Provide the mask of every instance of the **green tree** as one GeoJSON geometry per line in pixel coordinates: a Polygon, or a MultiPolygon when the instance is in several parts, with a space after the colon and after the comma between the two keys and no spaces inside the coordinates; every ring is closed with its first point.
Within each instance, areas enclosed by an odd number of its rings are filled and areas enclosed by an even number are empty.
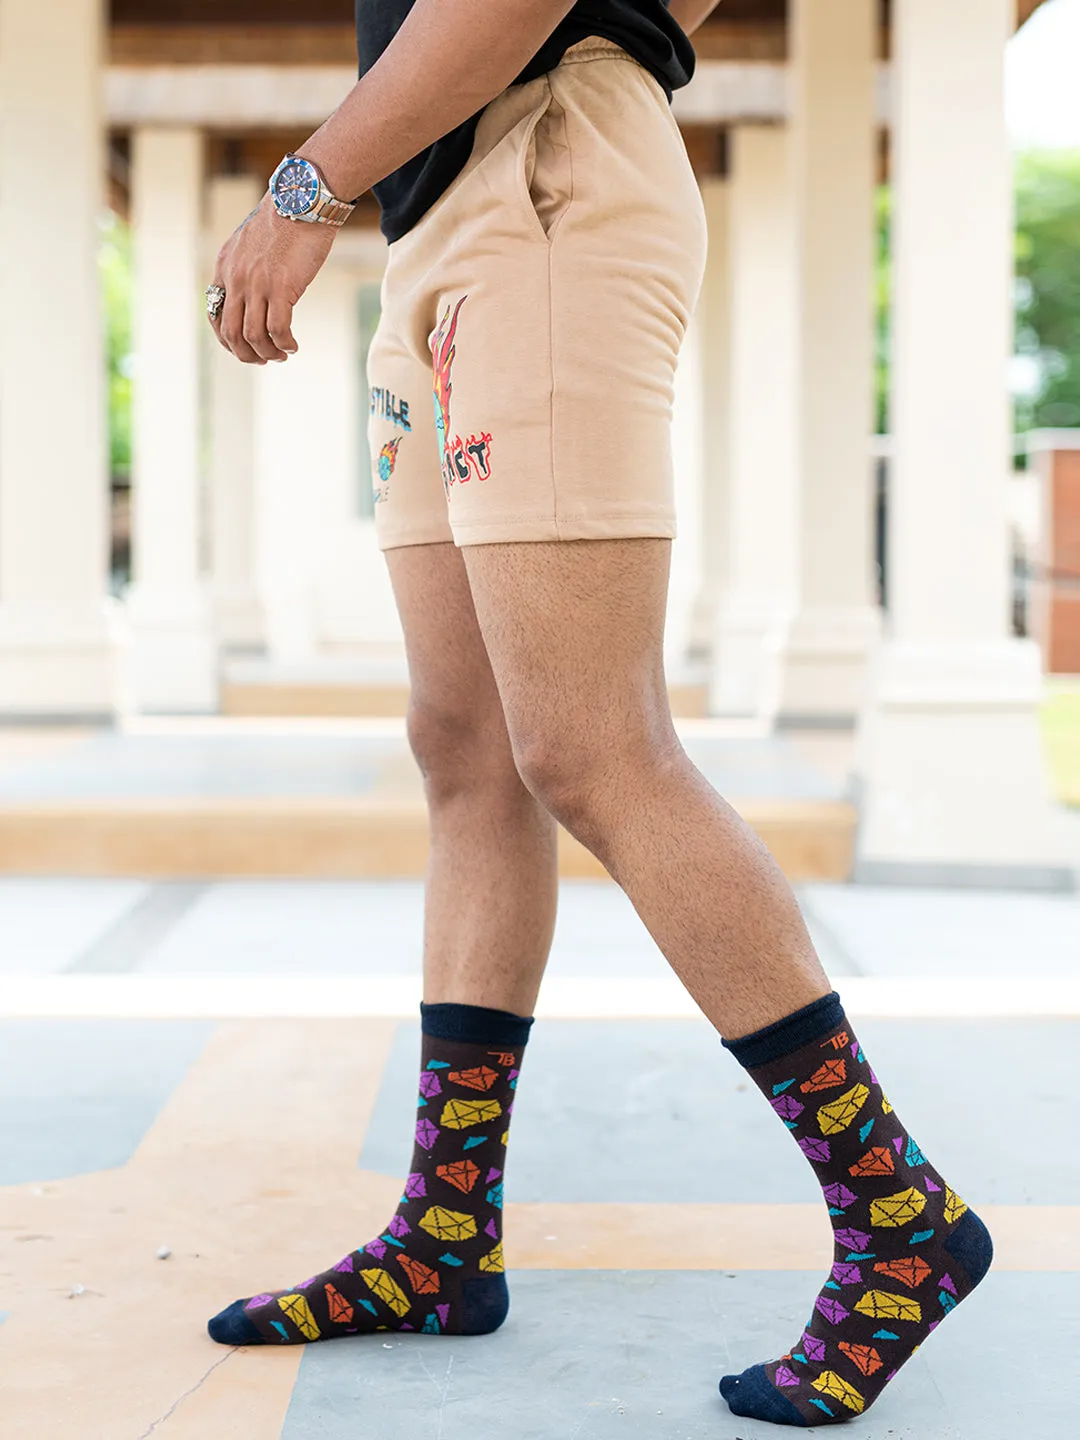
{"type": "Polygon", "coordinates": [[[1017,354],[1030,358],[1033,385],[1017,399],[1017,428],[1080,427],[1080,151],[1028,152],[1019,156],[1016,165],[1017,232],[1016,241],[1017,354]]]}
{"type": "Polygon", "coordinates": [[[107,387],[111,475],[115,482],[127,483],[130,479],[131,463],[131,437],[132,261],[130,232],[126,223],[111,211],[103,221],[99,259],[106,327],[107,387]]]}

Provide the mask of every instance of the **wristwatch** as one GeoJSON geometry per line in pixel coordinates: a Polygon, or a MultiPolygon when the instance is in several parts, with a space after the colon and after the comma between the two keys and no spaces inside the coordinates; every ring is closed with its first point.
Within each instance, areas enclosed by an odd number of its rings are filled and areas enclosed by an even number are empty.
{"type": "Polygon", "coordinates": [[[278,215],[285,219],[324,224],[336,227],[343,226],[355,208],[355,203],[344,202],[335,197],[326,185],[316,166],[310,161],[290,152],[282,160],[271,177],[269,187],[271,198],[278,215]]]}

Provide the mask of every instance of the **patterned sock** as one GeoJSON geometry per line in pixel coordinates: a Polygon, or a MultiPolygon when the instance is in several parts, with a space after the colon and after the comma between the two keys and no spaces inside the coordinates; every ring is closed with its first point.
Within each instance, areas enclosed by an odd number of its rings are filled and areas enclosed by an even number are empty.
{"type": "Polygon", "coordinates": [[[208,1322],[210,1337],[222,1344],[299,1344],[351,1334],[392,1330],[442,1334],[481,1334],[499,1328],[509,1307],[502,1251],[503,1173],[514,1092],[532,1020],[481,1007],[447,1004],[422,1007],[423,1041],[415,1147],[403,1197],[384,1232],[325,1271],[293,1287],[234,1302],[208,1322]]]}
{"type": "Polygon", "coordinates": [[[992,1262],[992,1243],[986,1227],[932,1167],[893,1111],[844,1015],[835,992],[759,1032],[725,1045],[749,1072],[814,1168],[829,1209],[835,1240],[834,1264],[805,1330],[788,1355],[721,1380],[720,1390],[734,1414],[803,1428],[841,1422],[865,1411],[930,1333],[980,1282],[992,1262]]]}

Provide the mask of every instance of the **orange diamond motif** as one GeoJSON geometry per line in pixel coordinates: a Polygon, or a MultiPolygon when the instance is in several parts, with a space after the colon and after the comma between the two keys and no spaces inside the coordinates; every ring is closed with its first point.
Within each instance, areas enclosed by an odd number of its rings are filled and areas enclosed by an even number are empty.
{"type": "Polygon", "coordinates": [[[833,1371],[825,1370],[813,1383],[813,1388],[823,1394],[840,1401],[847,1408],[857,1414],[862,1412],[865,1406],[864,1398],[856,1389],[833,1371]]]}
{"type": "Polygon", "coordinates": [[[502,1113],[502,1108],[498,1101],[492,1099],[475,1101],[456,1099],[451,1099],[445,1104],[441,1117],[441,1125],[451,1129],[460,1130],[497,1119],[502,1113]]]}
{"type": "Polygon", "coordinates": [[[848,1128],[855,1119],[869,1097],[870,1092],[868,1086],[857,1084],[836,1099],[820,1107],[817,1113],[820,1130],[823,1135],[837,1134],[848,1128]]]}
{"type": "Polygon", "coordinates": [[[436,1270],[403,1254],[396,1257],[405,1272],[415,1293],[419,1295],[436,1294],[440,1292],[440,1278],[436,1270]]]}
{"type": "Polygon", "coordinates": [[[327,1283],[324,1287],[327,1300],[330,1319],[335,1323],[348,1324],[354,1313],[354,1308],[340,1293],[332,1284],[327,1283]]]}
{"type": "Polygon", "coordinates": [[[920,1303],[908,1297],[877,1290],[868,1290],[855,1304],[855,1310],[871,1318],[878,1319],[904,1320],[916,1323],[920,1322],[922,1317],[920,1303]]]}
{"type": "Polygon", "coordinates": [[[361,1276],[368,1288],[396,1314],[401,1317],[408,1313],[411,1307],[406,1295],[398,1284],[385,1270],[380,1269],[362,1270],[361,1276]]]}
{"type": "Polygon", "coordinates": [[[479,1066],[457,1071],[450,1071],[447,1078],[451,1082],[472,1089],[480,1091],[489,1091],[498,1078],[497,1072],[486,1066],[479,1066]]]}
{"type": "Polygon", "coordinates": [[[926,1197],[916,1187],[911,1187],[893,1195],[871,1201],[870,1210],[870,1222],[873,1227],[882,1228],[899,1228],[911,1222],[921,1214],[926,1204],[926,1197]]]}
{"type": "Polygon", "coordinates": [[[316,1340],[320,1338],[321,1332],[315,1320],[307,1298],[299,1294],[289,1294],[279,1298],[278,1303],[281,1310],[296,1326],[307,1340],[316,1340]]]}
{"type": "Polygon", "coordinates": [[[436,1171],[437,1175],[466,1194],[470,1192],[479,1177],[480,1170],[471,1160],[463,1160],[437,1166],[436,1171]]]}
{"type": "Polygon", "coordinates": [[[802,1093],[811,1093],[831,1088],[844,1083],[847,1079],[846,1068],[846,1062],[842,1057],[825,1061],[800,1088],[802,1093]]]}
{"type": "Polygon", "coordinates": [[[886,1262],[879,1262],[874,1265],[874,1270],[913,1289],[921,1285],[931,1273],[931,1267],[923,1258],[916,1255],[886,1262]]]}
{"type": "Polygon", "coordinates": [[[453,1211],[440,1206],[432,1206],[418,1222],[421,1227],[436,1239],[450,1241],[460,1241],[473,1238],[477,1232],[476,1218],[472,1215],[453,1211]]]}
{"type": "Polygon", "coordinates": [[[856,1177],[893,1175],[895,1170],[892,1152],[888,1147],[873,1147],[864,1154],[859,1160],[849,1167],[849,1173],[856,1177]]]}
{"type": "Polygon", "coordinates": [[[883,1362],[875,1347],[869,1346],[852,1344],[846,1341],[840,1341],[838,1347],[865,1376],[871,1376],[882,1367],[883,1362]]]}

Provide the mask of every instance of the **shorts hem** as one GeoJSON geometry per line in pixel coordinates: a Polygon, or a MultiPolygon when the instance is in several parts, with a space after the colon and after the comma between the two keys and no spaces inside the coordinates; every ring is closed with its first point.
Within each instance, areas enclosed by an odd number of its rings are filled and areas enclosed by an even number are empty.
{"type": "Polygon", "coordinates": [[[443,543],[454,544],[454,537],[444,528],[437,533],[430,529],[422,529],[376,534],[376,538],[379,550],[384,552],[392,549],[443,543]]]}
{"type": "Polygon", "coordinates": [[[675,515],[643,512],[616,513],[602,516],[568,516],[561,511],[558,517],[511,518],[464,524],[452,524],[454,542],[458,547],[502,543],[569,541],[575,540],[649,538],[674,539],[676,535],[675,515]]]}

